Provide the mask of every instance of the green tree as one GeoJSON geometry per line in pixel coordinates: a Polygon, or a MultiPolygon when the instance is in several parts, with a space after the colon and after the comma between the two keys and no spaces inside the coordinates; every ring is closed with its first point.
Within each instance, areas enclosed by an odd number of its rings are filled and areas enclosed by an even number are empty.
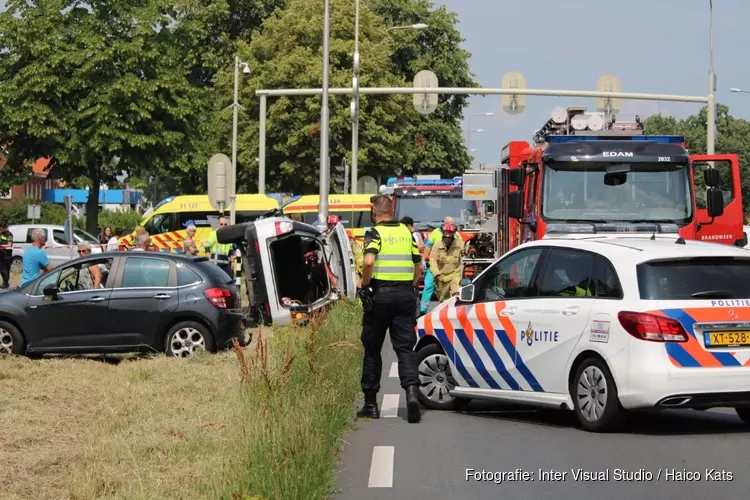
{"type": "MultiPolygon", "coordinates": [[[[240,58],[251,62],[254,74],[243,82],[243,103],[250,103],[242,117],[239,147],[238,185],[245,191],[253,191],[257,185],[258,127],[258,99],[254,95],[257,88],[318,88],[322,79],[322,30],[323,2],[319,0],[292,0],[287,7],[265,21],[263,32],[254,36],[250,44],[239,43],[240,58]]],[[[269,191],[284,190],[299,192],[313,192],[319,150],[320,112],[321,98],[317,97],[269,98],[267,130],[267,187],[269,191]]],[[[407,96],[374,96],[361,101],[361,150],[362,174],[389,174],[403,168],[410,154],[409,124],[417,115],[407,96]]],[[[402,86],[405,80],[390,73],[391,41],[380,18],[363,5],[360,22],[361,26],[362,86],[402,86]]],[[[344,87],[351,84],[354,21],[348,0],[333,0],[331,15],[330,83],[332,87],[344,87]]],[[[331,161],[350,154],[351,121],[348,96],[329,96],[331,161]]],[[[218,135],[225,150],[229,150],[231,135],[231,109],[219,114],[218,135]]],[[[225,94],[231,97],[232,73],[228,71],[219,75],[217,84],[226,89],[225,94]]]]}
{"type": "Polygon", "coordinates": [[[28,170],[24,163],[39,157],[50,157],[59,177],[69,181],[83,176],[91,181],[87,226],[91,233],[97,229],[99,184],[110,181],[123,171],[137,175],[148,172],[188,172],[198,166],[200,159],[201,123],[207,120],[211,111],[207,91],[194,76],[207,62],[199,57],[195,42],[211,35],[206,26],[216,25],[227,13],[227,2],[214,0],[140,0],[136,2],[121,0],[41,0],[31,3],[21,0],[8,0],[6,12],[0,13],[0,45],[6,49],[0,53],[0,134],[8,151],[9,164],[3,171],[4,176],[21,175],[28,170]]]}
{"type": "MultiPolygon", "coordinates": [[[[407,26],[419,23],[427,24],[428,28],[424,30],[399,30],[391,33],[394,49],[391,59],[393,73],[404,76],[409,85],[415,76],[420,70],[429,69],[435,73],[441,87],[479,87],[469,68],[470,53],[460,47],[464,40],[456,27],[459,21],[457,13],[448,11],[444,6],[435,9],[433,0],[372,0],[367,4],[383,18],[388,27],[407,26]]],[[[420,117],[412,122],[414,142],[414,154],[410,165],[405,166],[405,173],[440,173],[444,175],[457,175],[471,166],[471,158],[466,148],[461,127],[464,109],[468,104],[468,95],[440,95],[438,109],[426,118],[420,117]]]]}
{"type": "MultiPolygon", "coordinates": [[[[735,117],[730,114],[728,106],[718,104],[717,109],[717,132],[715,150],[717,154],[738,154],[740,159],[743,205],[746,213],[750,212],[750,121],[735,117]]],[[[685,137],[687,147],[691,154],[706,154],[707,134],[707,107],[703,107],[698,114],[689,116],[684,119],[678,120],[673,117],[659,114],[647,118],[644,123],[646,133],[650,135],[679,135],[685,137]]],[[[721,173],[723,186],[728,187],[730,182],[727,169],[722,164],[716,163],[721,173]]],[[[697,177],[696,182],[701,185],[702,179],[697,177]]]]}

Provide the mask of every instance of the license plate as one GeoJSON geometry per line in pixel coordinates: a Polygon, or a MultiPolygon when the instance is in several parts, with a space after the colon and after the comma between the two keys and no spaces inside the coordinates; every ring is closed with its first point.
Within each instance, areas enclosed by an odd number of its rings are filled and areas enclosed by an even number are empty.
{"type": "Polygon", "coordinates": [[[705,332],[704,335],[705,343],[706,347],[723,347],[750,346],[750,332],[746,331],[740,331],[738,332],[705,332]]]}

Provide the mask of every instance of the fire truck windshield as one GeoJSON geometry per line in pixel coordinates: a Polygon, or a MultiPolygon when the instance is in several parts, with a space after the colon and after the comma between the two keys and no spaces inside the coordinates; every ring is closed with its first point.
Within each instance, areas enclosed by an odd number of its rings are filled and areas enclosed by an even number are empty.
{"type": "Polygon", "coordinates": [[[669,163],[635,163],[625,164],[585,162],[545,164],[541,198],[542,216],[545,221],[568,221],[609,222],[624,221],[689,223],[694,215],[688,165],[669,163]]]}
{"type": "Polygon", "coordinates": [[[415,226],[426,226],[439,227],[443,219],[447,216],[452,216],[459,225],[463,222],[462,210],[465,210],[469,216],[477,216],[476,204],[474,201],[461,199],[463,197],[449,196],[429,196],[398,197],[396,203],[396,218],[400,219],[405,216],[411,217],[415,222],[415,226]]]}

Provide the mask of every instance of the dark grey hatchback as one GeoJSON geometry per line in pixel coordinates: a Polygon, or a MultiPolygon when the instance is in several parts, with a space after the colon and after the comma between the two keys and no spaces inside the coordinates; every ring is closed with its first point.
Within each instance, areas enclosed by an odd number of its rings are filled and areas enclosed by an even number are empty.
{"type": "Polygon", "coordinates": [[[189,257],[177,254],[148,252],[110,252],[95,254],[70,261],[15,290],[0,294],[0,354],[93,353],[160,352],[175,356],[188,356],[198,349],[213,351],[231,346],[235,337],[244,346],[243,319],[239,295],[233,280],[204,257],[189,257]]]}

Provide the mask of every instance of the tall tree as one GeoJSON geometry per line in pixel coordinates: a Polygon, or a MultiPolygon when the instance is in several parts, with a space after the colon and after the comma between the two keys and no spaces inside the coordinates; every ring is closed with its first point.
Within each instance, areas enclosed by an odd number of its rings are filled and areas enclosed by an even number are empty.
{"type": "MultiPolygon", "coordinates": [[[[743,205],[746,213],[750,212],[750,121],[732,116],[729,111],[729,107],[724,105],[717,105],[717,132],[715,150],[717,154],[738,154],[740,158],[743,205]]],[[[679,135],[685,137],[687,146],[691,154],[705,154],[707,147],[707,108],[703,107],[698,114],[689,116],[684,119],[678,120],[673,117],[659,114],[647,118],[644,123],[646,133],[652,135],[679,135]]],[[[730,179],[726,167],[716,163],[722,177],[722,185],[729,186],[730,179]]],[[[701,183],[701,178],[695,181],[701,183]]]]}
{"type": "Polygon", "coordinates": [[[0,52],[0,136],[9,151],[9,169],[4,174],[25,172],[24,163],[40,157],[51,157],[51,165],[65,181],[86,176],[91,182],[87,211],[87,229],[94,232],[97,226],[99,186],[123,171],[137,175],[147,172],[188,171],[195,167],[195,145],[200,141],[201,123],[207,119],[211,111],[206,98],[206,90],[192,78],[195,71],[207,63],[196,58],[193,42],[207,37],[206,24],[217,24],[227,13],[226,2],[214,0],[138,0],[38,0],[32,4],[22,0],[8,0],[6,12],[0,13],[0,45],[7,50],[0,52]]]}

